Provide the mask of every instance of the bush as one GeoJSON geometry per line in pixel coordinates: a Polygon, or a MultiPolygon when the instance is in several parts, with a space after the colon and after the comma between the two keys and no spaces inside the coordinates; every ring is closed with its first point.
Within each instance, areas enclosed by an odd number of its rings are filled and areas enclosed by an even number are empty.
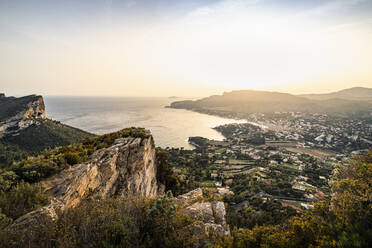
{"type": "Polygon", "coordinates": [[[158,182],[159,182],[165,186],[166,190],[170,190],[171,191],[176,195],[182,193],[181,190],[180,180],[173,170],[173,166],[169,163],[169,155],[167,151],[159,149],[156,149],[156,154],[157,174],[156,173],[157,177],[158,182]]]}
{"type": "Polygon", "coordinates": [[[74,152],[69,152],[65,154],[64,155],[64,159],[66,160],[67,164],[71,165],[78,164],[81,160],[81,159],[78,153],[74,152]]]}
{"type": "Polygon", "coordinates": [[[145,248],[149,247],[193,247],[191,219],[184,215],[174,206],[172,198],[168,195],[155,200],[151,200],[134,196],[123,199],[108,199],[103,201],[93,200],[89,200],[81,203],[79,207],[66,211],[57,221],[52,221],[50,217],[44,216],[35,224],[24,229],[19,229],[12,231],[0,229],[0,247],[58,247],[63,248],[72,247],[105,247],[109,248],[124,247],[141,247],[145,248]]]}
{"type": "Polygon", "coordinates": [[[146,247],[193,247],[194,241],[192,224],[193,222],[191,218],[179,212],[175,205],[171,192],[168,192],[166,195],[162,196],[154,201],[146,216],[146,223],[145,227],[146,233],[146,247]]]}
{"type": "Polygon", "coordinates": [[[372,150],[366,154],[357,158],[354,163],[341,165],[335,172],[332,185],[332,195],[331,199],[319,202],[315,204],[312,210],[304,212],[300,216],[292,217],[284,226],[257,226],[252,229],[242,229],[234,230],[231,237],[218,237],[215,241],[215,247],[311,247],[371,247],[372,241],[372,150]]]}
{"type": "Polygon", "coordinates": [[[15,219],[29,212],[37,209],[49,203],[49,199],[47,195],[43,194],[41,186],[37,184],[31,185],[27,183],[22,182],[7,192],[0,192],[0,208],[5,215],[13,219],[15,219]]]}

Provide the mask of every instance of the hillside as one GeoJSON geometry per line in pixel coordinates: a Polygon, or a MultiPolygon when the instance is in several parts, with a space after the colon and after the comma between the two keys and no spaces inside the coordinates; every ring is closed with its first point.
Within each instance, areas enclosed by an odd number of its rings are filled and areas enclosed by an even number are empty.
{"type": "Polygon", "coordinates": [[[47,119],[41,119],[36,123],[18,132],[17,135],[9,135],[2,138],[2,141],[6,144],[16,145],[22,149],[30,152],[33,154],[37,154],[45,149],[52,148],[65,145],[78,143],[87,138],[94,136],[89,133],[73,127],[60,123],[60,122],[47,119]]]}
{"type": "Polygon", "coordinates": [[[343,99],[339,98],[335,99],[314,100],[303,97],[285,93],[248,90],[242,90],[240,91],[233,91],[209,97],[194,101],[180,101],[171,103],[170,108],[176,108],[187,109],[210,114],[223,115],[221,116],[237,115],[243,118],[245,114],[256,113],[285,112],[306,112],[317,113],[340,114],[350,115],[355,114],[362,114],[369,113],[372,108],[372,103],[367,101],[360,101],[343,99]]]}
{"type": "Polygon", "coordinates": [[[372,88],[354,87],[352,88],[346,89],[335,92],[324,94],[306,94],[300,95],[298,96],[303,97],[314,100],[319,100],[340,99],[348,100],[365,101],[372,101],[372,88]]]}
{"type": "MultiPolygon", "coordinates": [[[[39,156],[22,161],[5,170],[0,170],[0,247],[144,247],[148,248],[163,247],[306,247],[369,247],[371,243],[371,202],[372,152],[367,153],[346,164],[340,164],[332,177],[332,185],[330,197],[314,203],[313,207],[286,218],[279,224],[257,224],[251,227],[230,228],[226,218],[226,204],[216,197],[199,188],[174,198],[171,192],[163,194],[159,175],[165,172],[149,132],[139,128],[128,128],[121,131],[92,138],[78,145],[62,147],[46,152],[39,156]]],[[[241,220],[253,220],[242,216],[258,216],[263,213],[252,208],[245,208],[237,217],[241,220]]],[[[270,213],[277,202],[267,198],[262,204],[270,213]]],[[[283,215],[283,211],[274,213],[275,217],[283,215]]],[[[260,203],[259,199],[253,197],[251,202],[260,203]]],[[[232,206],[239,207],[236,203],[231,203],[227,210],[232,206]]],[[[263,195],[270,198],[262,192],[257,192],[257,196],[263,195]]],[[[172,169],[172,165],[168,162],[168,169],[172,169]]],[[[252,181],[244,184],[251,185],[252,181]]]]}
{"type": "Polygon", "coordinates": [[[15,97],[6,97],[5,94],[0,94],[0,122],[6,121],[6,120],[17,117],[21,117],[32,118],[30,117],[39,118],[45,118],[45,107],[42,96],[32,95],[17,98],[15,97]]]}
{"type": "Polygon", "coordinates": [[[178,180],[172,172],[170,164],[162,158],[150,132],[141,128],[128,128],[116,132],[90,138],[79,144],[61,147],[45,152],[38,156],[28,158],[0,171],[0,247],[174,247],[193,247],[208,242],[206,236],[209,232],[220,235],[229,235],[230,231],[225,218],[226,212],[224,203],[205,197],[203,190],[199,188],[174,198],[171,193],[164,194],[164,190],[172,190],[165,185],[171,179],[178,180]],[[132,243],[138,241],[138,246],[132,243]]]}
{"type": "Polygon", "coordinates": [[[45,106],[42,96],[32,95],[18,98],[14,97],[6,97],[3,93],[0,96],[0,167],[8,166],[14,161],[24,158],[29,155],[35,155],[46,149],[55,148],[53,147],[77,143],[94,135],[87,132],[69,126],[53,120],[47,119],[45,112],[45,106]]]}

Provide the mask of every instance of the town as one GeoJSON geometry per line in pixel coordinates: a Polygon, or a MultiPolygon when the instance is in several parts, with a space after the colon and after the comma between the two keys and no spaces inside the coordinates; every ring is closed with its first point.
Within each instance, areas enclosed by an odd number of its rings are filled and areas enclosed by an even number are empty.
{"type": "Polygon", "coordinates": [[[202,137],[189,137],[189,143],[196,147],[193,151],[175,148],[167,148],[170,155],[170,162],[174,167],[177,174],[186,184],[206,188],[228,203],[228,215],[230,222],[249,227],[259,224],[275,224],[291,216],[313,207],[314,202],[329,196],[332,172],[337,165],[351,159],[353,155],[371,147],[372,126],[369,119],[346,119],[331,117],[324,114],[283,113],[268,114],[252,114],[247,123],[222,125],[214,128],[225,136],[224,141],[209,140],[202,137]],[[245,220],[250,223],[240,223],[245,220]]]}

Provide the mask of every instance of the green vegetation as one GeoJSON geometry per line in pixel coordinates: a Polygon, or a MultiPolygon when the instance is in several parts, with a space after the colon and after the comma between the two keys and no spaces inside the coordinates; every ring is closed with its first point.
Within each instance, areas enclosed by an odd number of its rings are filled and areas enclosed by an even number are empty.
{"type": "Polygon", "coordinates": [[[42,189],[40,185],[36,184],[31,185],[27,183],[21,182],[9,191],[4,191],[0,192],[0,208],[5,215],[12,219],[16,219],[21,216],[27,213],[37,209],[47,204],[49,201],[48,197],[42,193],[42,189]]]}
{"type": "Polygon", "coordinates": [[[47,119],[42,119],[45,117],[44,102],[41,96],[32,95],[18,98],[14,97],[4,97],[0,97],[0,122],[6,122],[11,120],[12,125],[7,127],[4,133],[1,134],[0,143],[0,168],[10,167],[14,161],[19,161],[30,156],[34,156],[39,154],[46,149],[52,149],[58,146],[62,146],[80,143],[81,141],[94,135],[76,128],[71,127],[60,123],[60,122],[47,119]],[[25,127],[24,120],[27,124],[25,127]]]}
{"type": "Polygon", "coordinates": [[[291,217],[297,215],[297,211],[289,207],[283,208],[280,202],[276,200],[269,199],[265,201],[258,197],[252,199],[249,203],[249,207],[241,206],[236,207],[232,210],[228,210],[227,220],[231,227],[239,229],[240,228],[252,228],[256,226],[269,225],[275,225],[283,223],[291,217]]]}
{"type": "MultiPolygon", "coordinates": [[[[106,147],[112,144],[116,138],[131,136],[148,137],[144,129],[125,129],[119,132],[89,139],[79,145],[62,147],[36,157],[18,163],[6,170],[0,172],[0,247],[180,247],[193,247],[207,238],[196,234],[192,219],[181,212],[175,205],[170,192],[156,199],[147,199],[135,197],[102,200],[89,198],[78,207],[67,211],[56,222],[45,216],[37,223],[25,229],[14,230],[6,228],[14,219],[47,203],[49,199],[41,193],[41,188],[37,183],[31,184],[61,169],[57,163],[60,162],[62,167],[84,160],[98,147],[106,147]],[[50,170],[48,162],[57,164],[56,168],[50,170]]],[[[262,191],[280,195],[296,194],[290,186],[286,186],[284,181],[279,180],[271,185],[242,175],[234,178],[234,182],[231,187],[235,194],[224,198],[233,207],[233,201],[249,200],[249,205],[234,206],[233,211],[228,210],[228,221],[232,230],[230,236],[221,236],[211,233],[208,238],[210,247],[366,247],[372,243],[372,151],[358,158],[353,163],[341,165],[334,170],[331,186],[332,196],[314,204],[314,208],[300,213],[289,207],[283,207],[280,201],[253,195],[262,191]]],[[[159,165],[158,180],[176,192],[186,189],[180,184],[193,181],[183,181],[175,175],[167,151],[158,149],[156,158],[159,165]]],[[[265,171],[264,174],[277,173],[277,169],[285,170],[284,175],[291,177],[291,173],[295,173],[293,169],[283,166],[275,169],[265,171]]],[[[203,156],[185,150],[194,161],[203,161],[203,156]]],[[[211,200],[215,198],[215,191],[210,191],[211,200]]],[[[174,154],[181,150],[172,150],[174,154]]],[[[178,162],[183,162],[181,157],[178,162]]]]}
{"type": "Polygon", "coordinates": [[[77,144],[79,145],[74,145],[59,147],[53,150],[46,151],[40,155],[36,157],[29,157],[26,159],[15,163],[5,171],[13,171],[17,175],[17,179],[20,181],[22,180],[26,182],[33,183],[38,182],[43,179],[51,176],[70,166],[79,162],[85,161],[88,157],[94,151],[94,147],[88,144],[77,144]]]}
{"type": "Polygon", "coordinates": [[[4,173],[14,172],[17,176],[17,180],[33,183],[37,182],[44,178],[51,176],[72,165],[78,163],[85,161],[94,151],[102,148],[106,148],[112,145],[117,138],[134,137],[142,138],[149,137],[149,133],[145,129],[137,128],[128,128],[116,132],[86,139],[83,143],[59,147],[53,150],[47,150],[35,157],[31,157],[15,163],[10,167],[0,172],[0,176],[4,173]]]}
{"type": "MultiPolygon", "coordinates": [[[[75,164],[86,161],[95,150],[111,146],[117,138],[133,137],[140,138],[145,138],[151,136],[146,130],[141,128],[127,128],[116,132],[86,139],[83,143],[54,148],[54,150],[47,150],[35,157],[29,157],[18,162],[14,162],[10,167],[0,169],[0,212],[9,218],[14,219],[26,213],[44,205],[48,202],[47,197],[42,194],[40,188],[37,183],[44,179],[49,177],[75,164]]],[[[166,180],[167,184],[171,185],[170,177],[163,176],[162,179],[166,180]]]]}
{"type": "Polygon", "coordinates": [[[2,139],[4,143],[16,146],[30,154],[34,155],[39,153],[46,149],[51,149],[55,147],[79,143],[86,138],[93,137],[94,135],[76,128],[71,127],[60,123],[61,122],[54,121],[47,119],[38,119],[38,124],[34,124],[27,128],[22,130],[15,136],[7,136],[2,139]]]}
{"type": "Polygon", "coordinates": [[[183,193],[185,192],[182,188],[183,183],[181,179],[174,173],[173,168],[169,163],[169,156],[168,152],[157,147],[156,152],[157,174],[156,174],[158,182],[159,182],[164,185],[166,189],[172,192],[176,195],[183,193]]]}
{"type": "Polygon", "coordinates": [[[183,179],[186,185],[186,190],[191,190],[196,188],[201,184],[199,183],[210,179],[210,169],[206,167],[209,163],[209,158],[207,154],[203,153],[199,153],[200,149],[192,150],[184,150],[176,148],[173,148],[168,150],[170,156],[169,159],[169,163],[175,168],[184,172],[180,175],[183,179]]]}
{"type": "MultiPolygon", "coordinates": [[[[0,229],[0,247],[193,247],[197,244],[203,244],[204,240],[209,240],[209,247],[221,248],[242,247],[369,247],[372,242],[372,180],[372,150],[367,154],[360,157],[353,163],[339,166],[333,175],[332,190],[332,198],[315,203],[313,210],[309,210],[282,222],[280,221],[281,215],[291,215],[290,210],[286,212],[279,211],[277,207],[278,202],[270,201],[264,202],[258,198],[252,202],[257,206],[264,207],[272,211],[272,222],[277,224],[260,223],[255,216],[260,214],[254,207],[245,209],[243,214],[244,218],[234,221],[244,228],[232,227],[231,235],[221,236],[211,233],[209,237],[198,235],[194,231],[192,219],[184,214],[174,204],[171,192],[157,199],[148,199],[133,197],[122,199],[108,199],[103,201],[96,199],[88,199],[78,207],[67,211],[58,220],[54,221],[47,217],[42,218],[40,222],[25,229],[0,229]]],[[[10,223],[9,218],[0,212],[0,225],[5,226],[10,223]]],[[[21,186],[11,194],[17,195],[19,190],[29,186],[21,186]]]]}
{"type": "MultiPolygon", "coordinates": [[[[151,136],[144,128],[128,128],[117,132],[86,139],[80,144],[68,145],[45,151],[34,157],[30,157],[14,163],[9,167],[0,169],[0,247],[194,247],[208,239],[210,247],[369,247],[372,241],[372,151],[357,158],[354,162],[336,167],[321,162],[309,155],[296,155],[296,162],[286,158],[288,154],[271,147],[261,148],[257,155],[268,158],[272,165],[262,160],[253,161],[248,157],[233,153],[231,148],[225,148],[222,154],[213,153],[221,148],[218,143],[210,144],[191,151],[180,149],[156,149],[157,179],[170,192],[156,199],[132,197],[121,199],[94,199],[90,197],[77,207],[66,212],[57,220],[53,220],[46,216],[42,217],[40,221],[26,228],[10,229],[9,225],[20,216],[46,205],[50,200],[43,192],[39,182],[75,164],[86,161],[94,151],[111,146],[119,138],[131,137],[146,138],[151,136]],[[211,233],[208,238],[195,232],[194,221],[174,205],[173,196],[189,191],[201,185],[208,187],[206,200],[223,199],[227,206],[227,220],[231,229],[231,235],[221,236],[211,233]],[[324,194],[318,202],[312,202],[313,207],[306,210],[300,206],[306,194],[318,194],[321,188],[324,194]],[[225,188],[228,180],[229,189],[235,194],[219,195],[215,182],[221,182],[225,188]],[[224,174],[226,170],[235,175],[226,178],[224,174]],[[297,190],[299,185],[304,185],[304,190],[297,190]],[[329,198],[324,193],[324,189],[329,190],[329,198]]],[[[6,153],[17,155],[17,147],[0,147],[6,153]]],[[[20,154],[18,159],[25,155],[20,154]]]]}
{"type": "Polygon", "coordinates": [[[28,95],[30,96],[18,97],[20,98],[10,97],[0,97],[0,106],[1,104],[0,111],[0,121],[2,121],[8,119],[8,118],[14,116],[16,112],[17,113],[28,108],[29,107],[27,105],[31,102],[38,101],[41,97],[42,96],[32,95],[28,95]]]}
{"type": "Polygon", "coordinates": [[[122,247],[141,247],[145,248],[170,247],[194,247],[195,242],[202,238],[202,236],[194,236],[192,223],[194,221],[189,217],[185,215],[175,206],[171,193],[154,200],[134,197],[122,199],[109,199],[102,201],[91,199],[82,203],[79,207],[69,210],[56,221],[45,216],[40,222],[25,229],[19,229],[15,230],[5,229],[0,230],[0,247],[58,247],[62,248],[72,247],[105,247],[109,248],[122,247]]]}
{"type": "Polygon", "coordinates": [[[25,159],[29,156],[34,156],[39,154],[46,150],[60,146],[64,146],[81,142],[86,139],[94,136],[94,135],[78,129],[62,124],[59,122],[46,119],[37,119],[38,124],[34,124],[25,129],[22,130],[14,136],[9,135],[0,139],[0,168],[5,168],[10,166],[15,162],[25,159]]]}
{"type": "Polygon", "coordinates": [[[216,247],[370,247],[372,242],[372,151],[360,157],[353,163],[340,166],[334,173],[332,187],[332,198],[315,204],[313,209],[305,212],[299,216],[291,218],[288,222],[278,225],[256,226],[252,229],[244,229],[240,228],[233,231],[231,236],[221,237],[215,244],[216,247]]]}
{"type": "Polygon", "coordinates": [[[189,142],[196,146],[201,147],[205,147],[207,145],[208,139],[198,136],[194,137],[189,137],[189,142]]]}
{"type": "Polygon", "coordinates": [[[285,163],[282,165],[290,169],[297,170],[298,170],[299,166],[294,164],[291,164],[285,163]]]}
{"type": "Polygon", "coordinates": [[[5,144],[0,141],[0,168],[10,167],[9,166],[15,161],[19,161],[26,158],[30,155],[30,153],[21,149],[17,146],[15,145],[5,144]]]}
{"type": "Polygon", "coordinates": [[[257,131],[258,127],[253,125],[239,125],[238,132],[233,125],[227,125],[215,129],[226,130],[227,140],[221,142],[205,140],[205,146],[199,146],[192,151],[172,148],[168,149],[170,156],[170,162],[175,168],[179,176],[200,187],[216,190],[216,195],[222,196],[224,201],[227,205],[227,221],[232,229],[247,228],[252,228],[257,225],[279,225],[285,223],[289,218],[299,215],[317,201],[330,195],[330,188],[328,184],[333,167],[332,163],[309,155],[290,152],[285,149],[271,146],[253,146],[250,133],[257,131]],[[227,136],[230,132],[234,137],[227,136]]]}

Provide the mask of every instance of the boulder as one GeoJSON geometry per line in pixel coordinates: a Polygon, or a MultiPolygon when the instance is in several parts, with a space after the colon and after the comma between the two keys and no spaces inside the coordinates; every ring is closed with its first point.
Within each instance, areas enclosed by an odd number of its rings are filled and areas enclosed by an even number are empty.
{"type": "Polygon", "coordinates": [[[175,200],[176,204],[179,207],[184,209],[185,213],[191,217],[196,221],[195,230],[195,235],[201,235],[205,234],[207,235],[212,232],[217,233],[221,235],[229,235],[230,231],[229,227],[226,222],[226,211],[224,203],[221,201],[203,201],[203,192],[201,188],[199,188],[182,195],[178,196],[175,200]]]}

